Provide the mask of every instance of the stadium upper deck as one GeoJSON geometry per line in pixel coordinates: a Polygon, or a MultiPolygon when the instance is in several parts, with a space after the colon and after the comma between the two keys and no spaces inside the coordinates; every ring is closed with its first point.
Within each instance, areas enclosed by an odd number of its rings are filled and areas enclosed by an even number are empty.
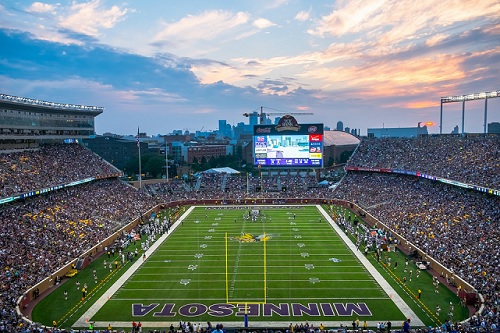
{"type": "Polygon", "coordinates": [[[348,164],[350,166],[369,168],[394,169],[420,172],[430,175],[470,184],[496,189],[500,189],[500,135],[490,136],[430,136],[415,138],[398,138],[364,139],[358,147],[356,154],[352,156],[348,164]]]}
{"type": "Polygon", "coordinates": [[[62,185],[92,177],[102,178],[110,176],[120,175],[121,172],[89,150],[78,144],[53,144],[51,145],[44,145],[35,150],[26,150],[0,153],[0,199],[25,193],[41,190],[52,187],[62,185]]]}
{"type": "Polygon", "coordinates": [[[0,94],[0,137],[3,146],[14,140],[47,140],[73,138],[87,138],[95,134],[94,122],[94,118],[104,111],[103,107],[87,106],[43,101],[34,99],[14,96],[4,94],[0,94]]]}

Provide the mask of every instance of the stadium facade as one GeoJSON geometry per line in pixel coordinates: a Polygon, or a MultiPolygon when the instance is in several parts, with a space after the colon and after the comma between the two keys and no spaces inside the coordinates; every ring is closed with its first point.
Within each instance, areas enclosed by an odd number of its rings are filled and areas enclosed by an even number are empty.
{"type": "Polygon", "coordinates": [[[95,136],[95,124],[94,119],[104,111],[104,107],[90,106],[52,102],[3,94],[0,94],[0,141],[3,148],[20,148],[28,146],[34,146],[37,142],[70,139],[74,139],[89,138],[95,136]]]}

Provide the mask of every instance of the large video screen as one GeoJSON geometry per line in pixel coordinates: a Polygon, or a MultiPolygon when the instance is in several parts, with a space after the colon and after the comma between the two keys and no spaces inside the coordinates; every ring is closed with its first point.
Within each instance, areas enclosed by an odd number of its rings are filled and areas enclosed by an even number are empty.
{"type": "Polygon", "coordinates": [[[254,128],[254,165],[265,167],[322,167],[323,163],[323,124],[303,124],[299,125],[295,123],[293,126],[265,125],[256,125],[254,128]]]}

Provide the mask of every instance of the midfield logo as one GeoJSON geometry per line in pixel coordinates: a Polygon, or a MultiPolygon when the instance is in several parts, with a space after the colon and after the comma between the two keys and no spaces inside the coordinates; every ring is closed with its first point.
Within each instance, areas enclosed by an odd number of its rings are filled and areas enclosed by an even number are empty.
{"type": "Polygon", "coordinates": [[[267,241],[275,237],[279,236],[279,234],[271,234],[253,235],[249,233],[242,233],[240,236],[232,237],[229,239],[238,241],[241,243],[247,243],[254,242],[267,241]]]}

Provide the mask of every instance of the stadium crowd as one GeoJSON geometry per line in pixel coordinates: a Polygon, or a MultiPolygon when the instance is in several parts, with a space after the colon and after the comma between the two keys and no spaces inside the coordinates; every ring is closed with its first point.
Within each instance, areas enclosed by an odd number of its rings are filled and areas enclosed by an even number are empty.
{"type": "Polygon", "coordinates": [[[30,199],[20,203],[3,207],[0,213],[0,264],[2,275],[0,294],[1,323],[0,332],[15,332],[22,320],[15,313],[16,302],[25,291],[48,276],[57,279],[52,274],[59,268],[76,258],[112,234],[116,229],[138,217],[142,213],[153,207],[154,203],[150,197],[115,179],[116,180],[102,180],[61,190],[45,196],[30,199]]]}
{"type": "Polygon", "coordinates": [[[45,145],[35,149],[9,152],[2,152],[0,155],[0,198],[3,198],[19,194],[80,180],[91,177],[111,175],[121,173],[117,169],[87,149],[78,144],[56,144],[52,145],[45,145]]]}
{"type": "Polygon", "coordinates": [[[150,194],[163,202],[171,202],[181,200],[205,200],[209,199],[220,200],[242,200],[247,198],[252,199],[266,198],[274,200],[293,198],[323,198],[331,196],[332,190],[327,187],[318,186],[317,182],[314,176],[308,175],[303,176],[297,175],[264,176],[264,177],[249,175],[237,174],[233,175],[225,174],[202,174],[199,179],[190,186],[188,186],[181,180],[174,180],[168,183],[158,183],[145,185],[144,190],[150,194]]]}
{"type": "MultiPolygon", "coordinates": [[[[275,199],[296,198],[339,198],[356,202],[374,216],[472,284],[485,296],[485,310],[475,315],[470,321],[471,327],[484,327],[485,332],[499,322],[500,304],[499,289],[500,269],[500,199],[420,178],[364,172],[348,174],[334,192],[327,187],[318,187],[314,177],[288,176],[261,177],[223,174],[203,177],[198,186],[177,180],[145,186],[144,191],[138,191],[117,180],[102,180],[61,190],[17,204],[3,205],[0,211],[0,264],[2,271],[0,303],[0,332],[38,332],[34,326],[16,329],[21,322],[14,309],[18,297],[31,286],[52,274],[60,267],[108,236],[117,226],[130,221],[159,202],[169,202],[183,200],[265,198],[275,199]]],[[[363,141],[349,164],[355,166],[417,170],[438,176],[491,187],[499,188],[500,180],[498,173],[498,139],[450,138],[428,138],[394,140],[390,139],[363,141]],[[464,152],[460,164],[447,153],[452,150],[464,152]]],[[[1,197],[52,186],[89,177],[116,173],[116,170],[83,148],[72,145],[59,145],[34,151],[0,154],[1,197]]]]}
{"type": "Polygon", "coordinates": [[[376,173],[349,173],[335,192],[335,197],[355,202],[379,220],[458,275],[475,287],[485,298],[486,308],[482,315],[478,314],[478,322],[485,320],[486,325],[500,321],[498,305],[499,298],[500,262],[500,197],[481,194],[425,179],[399,175],[387,175],[376,173]]]}
{"type": "Polygon", "coordinates": [[[487,137],[477,136],[424,136],[416,138],[387,138],[363,139],[348,164],[350,166],[372,168],[382,168],[417,171],[434,176],[495,189],[500,189],[500,140],[500,136],[491,136],[487,137]]]}

